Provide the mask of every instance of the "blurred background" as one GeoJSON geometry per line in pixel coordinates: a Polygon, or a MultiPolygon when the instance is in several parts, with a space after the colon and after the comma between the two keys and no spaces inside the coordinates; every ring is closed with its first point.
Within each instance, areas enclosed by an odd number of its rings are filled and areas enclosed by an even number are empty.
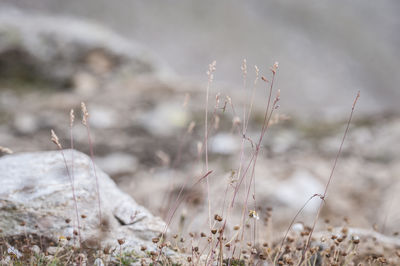
{"type": "MultiPolygon", "coordinates": [[[[260,208],[274,207],[277,228],[283,229],[303,203],[313,194],[322,192],[331,168],[357,91],[362,92],[351,128],[323,216],[335,221],[350,215],[353,225],[370,228],[375,224],[382,233],[394,233],[400,219],[400,213],[395,207],[400,201],[397,191],[400,187],[400,105],[399,72],[400,52],[400,1],[294,1],[284,0],[254,1],[166,0],[162,1],[52,0],[1,0],[0,5],[0,145],[7,146],[16,152],[54,149],[49,140],[49,129],[55,128],[67,144],[69,108],[79,109],[80,101],[87,101],[90,110],[98,164],[127,192],[158,215],[165,217],[170,202],[188,177],[194,178],[203,170],[197,152],[198,142],[202,143],[206,72],[209,62],[217,61],[215,78],[210,94],[210,112],[214,105],[216,92],[220,92],[220,106],[231,97],[234,108],[228,107],[226,112],[217,111],[221,123],[212,130],[210,143],[211,167],[215,168],[212,190],[216,193],[214,206],[221,206],[220,195],[238,164],[241,139],[235,119],[241,116],[244,104],[248,104],[255,78],[254,65],[258,66],[261,75],[271,78],[270,67],[276,62],[280,62],[275,89],[281,89],[280,123],[274,125],[263,143],[263,150],[257,169],[258,199],[260,208]],[[247,85],[243,89],[242,59],[247,59],[247,85]],[[187,128],[193,120],[196,124],[194,131],[187,135],[187,128]],[[148,198],[149,189],[153,194],[152,200],[148,198]]],[[[206,225],[204,187],[186,191],[191,197],[181,209],[182,217],[189,217],[183,226],[185,230],[206,225]]],[[[260,80],[257,85],[254,111],[250,122],[249,137],[257,140],[266,102],[266,88],[260,80]]],[[[77,149],[87,153],[88,149],[84,127],[75,128],[77,149]]],[[[302,219],[309,221],[319,202],[315,199],[302,219]]],[[[246,151],[251,152],[251,145],[247,142],[246,151]]]]}
{"type": "Polygon", "coordinates": [[[256,65],[265,70],[277,60],[280,64],[279,85],[286,103],[281,107],[296,112],[301,108],[302,112],[334,114],[347,107],[357,90],[361,90],[364,98],[359,107],[368,112],[399,110],[398,102],[400,98],[398,66],[400,60],[398,50],[400,46],[399,23],[400,4],[395,0],[378,3],[361,1],[349,1],[322,2],[311,0],[296,2],[286,0],[258,1],[164,1],[141,1],[121,0],[116,3],[105,0],[72,1],[52,0],[2,0],[3,4],[15,6],[26,12],[37,12],[46,14],[70,16],[99,23],[132,40],[139,42],[171,67],[182,77],[203,80],[206,66],[215,59],[218,64],[217,80],[235,86],[242,83],[240,66],[243,58],[247,59],[250,66],[256,65]]]}

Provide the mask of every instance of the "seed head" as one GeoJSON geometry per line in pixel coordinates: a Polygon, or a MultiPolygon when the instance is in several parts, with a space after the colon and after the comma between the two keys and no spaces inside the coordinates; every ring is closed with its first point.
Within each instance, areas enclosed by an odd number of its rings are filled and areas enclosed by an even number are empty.
{"type": "Polygon", "coordinates": [[[0,146],[0,152],[6,154],[11,154],[14,152],[12,150],[6,147],[0,146]]]}
{"type": "Polygon", "coordinates": [[[72,108],[70,111],[70,127],[73,127],[74,120],[75,118],[74,114],[74,110],[72,108]]]}
{"type": "Polygon", "coordinates": [[[241,68],[243,74],[243,78],[246,79],[247,73],[247,60],[245,59],[243,59],[243,62],[241,68]]]}
{"type": "Polygon", "coordinates": [[[259,67],[258,69],[257,65],[254,66],[256,75],[257,79],[259,75],[259,67]]]}
{"type": "Polygon", "coordinates": [[[82,119],[82,121],[83,125],[87,126],[88,119],[89,115],[87,108],[84,102],[81,102],[82,119]]]}
{"type": "Polygon", "coordinates": [[[192,133],[194,128],[196,124],[193,120],[192,123],[191,121],[188,127],[187,132],[189,134],[191,134],[192,133]]]}
{"type": "Polygon", "coordinates": [[[223,219],[220,215],[216,214],[215,213],[214,218],[215,220],[221,222],[223,219]]]}
{"type": "Polygon", "coordinates": [[[358,244],[360,243],[360,238],[357,236],[352,236],[352,242],[357,245],[358,244]]]}
{"type": "Polygon", "coordinates": [[[213,74],[213,73],[216,69],[216,61],[213,61],[210,65],[209,63],[209,67],[207,73],[209,81],[210,82],[212,82],[214,77],[213,74]]]}
{"type": "Polygon", "coordinates": [[[59,149],[62,149],[62,145],[61,145],[57,136],[54,131],[55,130],[51,130],[51,141],[58,146],[59,149]]]}
{"type": "Polygon", "coordinates": [[[271,68],[272,73],[275,74],[276,74],[276,73],[278,69],[279,64],[280,63],[276,62],[272,65],[274,66],[271,68]]]}
{"type": "Polygon", "coordinates": [[[253,219],[259,220],[259,216],[257,212],[254,210],[250,210],[249,213],[249,217],[251,218],[255,218],[253,219]]]}

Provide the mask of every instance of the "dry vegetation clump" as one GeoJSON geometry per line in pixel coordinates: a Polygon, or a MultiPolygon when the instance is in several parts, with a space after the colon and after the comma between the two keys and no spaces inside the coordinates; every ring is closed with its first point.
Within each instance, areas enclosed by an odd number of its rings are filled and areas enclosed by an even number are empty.
{"type": "MultiPolygon", "coordinates": [[[[347,124],[323,193],[315,192],[288,224],[288,230],[277,238],[272,226],[273,208],[269,206],[264,206],[257,202],[256,192],[256,170],[257,160],[262,148],[263,140],[272,124],[279,123],[276,113],[279,108],[280,91],[274,89],[278,67],[276,62],[270,69],[270,77],[260,75],[260,69],[255,65],[255,77],[247,105],[242,108],[243,114],[238,114],[230,97],[216,94],[214,107],[211,113],[208,109],[211,89],[217,62],[213,62],[207,71],[208,79],[205,102],[206,104],[203,141],[197,143],[198,160],[204,167],[194,180],[187,179],[181,187],[173,189],[169,198],[165,215],[166,225],[162,234],[152,240],[152,247],[140,246],[141,254],[124,251],[125,239],[115,239],[118,247],[112,250],[108,248],[89,249],[81,240],[80,216],[74,192],[73,160],[71,165],[66,164],[63,147],[53,130],[50,137],[63,155],[71,185],[71,191],[75,205],[76,224],[73,236],[61,237],[56,241],[36,235],[25,235],[2,239],[0,246],[0,259],[3,264],[18,265],[82,265],[87,264],[104,265],[130,265],[135,263],[145,265],[309,265],[400,265],[400,244],[387,245],[382,235],[362,235],[356,230],[352,229],[348,220],[335,229],[329,221],[325,221],[326,230],[322,232],[315,232],[321,211],[327,198],[328,192],[351,122],[360,93],[354,99],[347,124]],[[229,109],[233,112],[232,131],[241,136],[240,163],[234,167],[225,190],[220,193],[223,200],[222,206],[217,206],[210,198],[210,179],[214,175],[209,163],[209,138],[220,126],[219,112],[223,113],[229,109]],[[181,202],[189,200],[195,205],[202,201],[204,196],[208,214],[206,230],[186,232],[180,230],[171,232],[169,228],[172,222],[184,223],[185,215],[178,212],[181,202]],[[249,123],[252,114],[256,88],[260,78],[266,88],[267,100],[258,139],[252,139],[248,133],[249,123]],[[320,204],[311,226],[302,223],[297,219],[312,198],[320,198],[320,204]],[[171,250],[180,255],[180,262],[169,257],[171,250]],[[239,220],[233,218],[233,212],[239,208],[242,213],[239,220]],[[245,146],[251,147],[250,152],[246,151],[245,146]],[[200,189],[204,183],[206,192],[200,189]],[[72,238],[74,245],[69,244],[72,238]]],[[[82,103],[82,123],[86,126],[93,169],[93,176],[96,180],[99,222],[101,227],[101,215],[100,194],[96,170],[93,160],[93,147],[88,120],[89,116],[86,105],[82,103]]],[[[243,88],[247,88],[247,63],[244,59],[242,66],[243,88]]],[[[186,137],[192,133],[197,123],[191,121],[181,142],[186,142],[186,137]]],[[[73,134],[74,112],[70,111],[70,130],[71,148],[73,148],[73,134]]],[[[179,164],[183,147],[179,145],[177,158],[173,164],[179,164]]],[[[164,154],[157,154],[162,159],[170,164],[170,159],[164,154]]],[[[9,150],[0,147],[2,153],[9,150]]]]}

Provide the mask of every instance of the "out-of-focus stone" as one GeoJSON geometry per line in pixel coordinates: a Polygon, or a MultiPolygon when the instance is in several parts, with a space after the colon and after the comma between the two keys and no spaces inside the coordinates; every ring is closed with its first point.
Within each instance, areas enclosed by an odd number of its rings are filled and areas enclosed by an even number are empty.
{"type": "Polygon", "coordinates": [[[127,239],[125,246],[133,248],[150,243],[151,239],[163,231],[165,224],[160,218],[154,216],[146,209],[138,204],[129,196],[118,189],[116,185],[103,171],[96,167],[100,194],[102,226],[99,226],[99,217],[96,182],[90,158],[79,152],[71,150],[63,150],[68,164],[68,172],[60,151],[17,154],[5,156],[0,159],[0,225],[4,237],[15,235],[35,234],[54,239],[69,236],[73,238],[77,223],[70,177],[73,177],[79,215],[82,241],[89,245],[96,245],[100,240],[101,246],[117,246],[116,239],[123,238],[127,239]],[[124,218],[129,215],[129,224],[124,218]],[[74,158],[72,169],[72,154],[74,158]]]}

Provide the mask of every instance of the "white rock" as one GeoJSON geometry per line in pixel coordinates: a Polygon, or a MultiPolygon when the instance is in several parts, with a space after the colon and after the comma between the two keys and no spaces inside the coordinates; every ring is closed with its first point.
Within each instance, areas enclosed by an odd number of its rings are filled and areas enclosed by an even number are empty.
{"type": "MultiPolygon", "coordinates": [[[[56,150],[51,152],[28,153],[8,155],[0,158],[0,227],[3,231],[3,236],[22,234],[39,234],[45,237],[57,239],[61,236],[72,236],[73,226],[76,222],[75,212],[70,180],[65,167],[61,153],[56,150]],[[71,219],[71,223],[66,223],[65,219],[71,219]],[[21,221],[26,222],[25,226],[20,225],[21,221]]],[[[100,168],[96,167],[100,191],[102,219],[104,224],[103,228],[99,229],[99,222],[96,183],[89,157],[79,152],[70,150],[63,150],[71,171],[71,155],[74,154],[74,169],[73,174],[79,214],[86,214],[86,218],[80,220],[82,240],[89,243],[100,239],[102,246],[118,246],[116,239],[123,238],[127,239],[125,246],[137,248],[143,244],[150,243],[151,239],[163,231],[165,224],[160,218],[155,217],[146,209],[135,202],[131,197],[119,190],[116,185],[100,168]]]]}
{"type": "Polygon", "coordinates": [[[89,106],[90,114],[90,120],[89,118],[90,125],[96,128],[104,129],[113,127],[117,125],[118,123],[118,117],[116,112],[110,108],[95,105],[91,105],[89,106]]]}
{"type": "Polygon", "coordinates": [[[14,119],[14,126],[18,133],[25,134],[31,134],[35,132],[38,128],[38,123],[33,115],[24,113],[19,113],[21,114],[17,114],[14,119]]]}
{"type": "Polygon", "coordinates": [[[232,154],[240,150],[241,141],[242,140],[230,134],[222,133],[219,133],[214,136],[211,140],[211,145],[210,150],[214,153],[226,155],[232,154]]]}
{"type": "Polygon", "coordinates": [[[104,266],[104,263],[102,259],[98,258],[96,258],[95,262],[94,260],[94,265],[97,266],[104,266]]]}
{"type": "Polygon", "coordinates": [[[115,175],[127,173],[131,173],[136,171],[138,164],[138,160],[133,156],[127,153],[113,153],[104,157],[97,158],[95,159],[96,163],[100,166],[103,171],[112,176],[115,175]]]}
{"type": "Polygon", "coordinates": [[[40,246],[34,245],[32,246],[31,247],[31,251],[35,254],[40,254],[41,250],[39,247],[40,246]]]}
{"type": "MultiPolygon", "coordinates": [[[[274,191],[274,196],[281,202],[293,209],[297,210],[301,208],[314,194],[320,194],[324,192],[324,187],[322,183],[314,176],[310,173],[306,171],[297,171],[293,174],[287,179],[279,183],[278,187],[274,191]]],[[[316,197],[310,201],[306,207],[305,211],[311,212],[316,210],[319,205],[319,197],[316,197]]]]}
{"type": "Polygon", "coordinates": [[[177,132],[177,130],[186,126],[188,121],[188,114],[179,104],[173,103],[166,103],[158,106],[154,109],[140,116],[139,120],[144,127],[152,134],[159,136],[169,136],[177,132]]]}
{"type": "Polygon", "coordinates": [[[273,152],[278,153],[284,153],[286,152],[298,142],[299,138],[294,132],[286,131],[282,131],[273,138],[272,147],[273,152]]]}
{"type": "Polygon", "coordinates": [[[293,223],[292,230],[299,233],[303,231],[304,229],[304,225],[301,223],[295,223],[294,225],[293,223]]]}
{"type": "Polygon", "coordinates": [[[51,246],[47,248],[47,250],[48,254],[53,255],[54,255],[58,252],[62,250],[62,248],[60,247],[51,246]]]}

